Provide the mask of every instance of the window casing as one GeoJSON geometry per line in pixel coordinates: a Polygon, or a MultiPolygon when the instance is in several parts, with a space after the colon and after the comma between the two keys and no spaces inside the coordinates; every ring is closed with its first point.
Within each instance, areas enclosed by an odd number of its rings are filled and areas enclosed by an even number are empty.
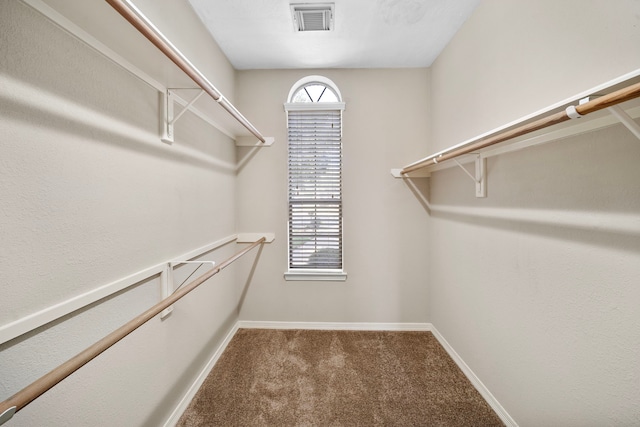
{"type": "Polygon", "coordinates": [[[288,280],[346,280],[343,258],[342,171],[342,112],[344,108],[339,90],[331,81],[319,76],[311,76],[296,83],[289,94],[290,102],[286,103],[288,134],[288,269],[284,276],[288,280]]]}

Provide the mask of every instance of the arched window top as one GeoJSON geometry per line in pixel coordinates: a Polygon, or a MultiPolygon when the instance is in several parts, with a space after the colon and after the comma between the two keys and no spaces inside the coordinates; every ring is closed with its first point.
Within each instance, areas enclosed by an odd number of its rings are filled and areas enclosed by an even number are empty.
{"type": "Polygon", "coordinates": [[[329,79],[322,76],[313,75],[301,79],[293,85],[289,93],[288,100],[289,103],[304,103],[308,104],[321,103],[339,103],[343,101],[339,90],[335,84],[329,79]]]}

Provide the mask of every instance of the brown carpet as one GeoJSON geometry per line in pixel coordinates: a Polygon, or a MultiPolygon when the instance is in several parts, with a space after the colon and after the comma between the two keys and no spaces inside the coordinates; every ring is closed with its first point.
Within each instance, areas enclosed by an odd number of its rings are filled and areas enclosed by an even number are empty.
{"type": "Polygon", "coordinates": [[[430,332],[383,332],[239,329],[178,423],[181,427],[206,426],[500,426],[504,425],[430,332]]]}

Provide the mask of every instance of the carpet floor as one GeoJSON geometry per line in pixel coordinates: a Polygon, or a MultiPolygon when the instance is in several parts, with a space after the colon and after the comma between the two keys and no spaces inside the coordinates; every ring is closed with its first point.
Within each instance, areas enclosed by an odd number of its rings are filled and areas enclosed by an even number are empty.
{"type": "Polygon", "coordinates": [[[179,427],[210,426],[486,426],[504,426],[501,421],[430,332],[389,332],[239,329],[179,421],[179,427]]]}

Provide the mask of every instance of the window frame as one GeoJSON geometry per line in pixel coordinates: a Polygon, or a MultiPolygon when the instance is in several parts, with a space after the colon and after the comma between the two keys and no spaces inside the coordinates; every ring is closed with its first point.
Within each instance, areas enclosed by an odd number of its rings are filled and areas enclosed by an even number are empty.
{"type": "MultiPolygon", "coordinates": [[[[288,96],[287,101],[284,105],[288,132],[289,128],[289,111],[340,111],[340,153],[342,157],[343,112],[346,105],[342,100],[342,96],[336,85],[330,80],[322,76],[308,76],[301,79],[292,86],[288,96]],[[325,86],[334,92],[339,102],[291,102],[299,90],[311,84],[320,84],[325,86]]],[[[342,260],[342,269],[304,268],[290,268],[291,251],[289,229],[290,231],[289,222],[290,196],[288,184],[287,185],[287,268],[284,274],[285,280],[290,281],[344,281],[348,278],[345,270],[344,247],[344,207],[342,198],[343,192],[341,186],[340,190],[341,218],[342,224],[340,237],[342,250],[341,258],[342,260]]],[[[287,175],[289,178],[289,155],[287,155],[287,167],[288,171],[287,175]]],[[[289,153],[290,147],[289,139],[287,136],[287,153],[289,153]]],[[[341,162],[340,168],[342,176],[343,168],[343,163],[341,162]]]]}

